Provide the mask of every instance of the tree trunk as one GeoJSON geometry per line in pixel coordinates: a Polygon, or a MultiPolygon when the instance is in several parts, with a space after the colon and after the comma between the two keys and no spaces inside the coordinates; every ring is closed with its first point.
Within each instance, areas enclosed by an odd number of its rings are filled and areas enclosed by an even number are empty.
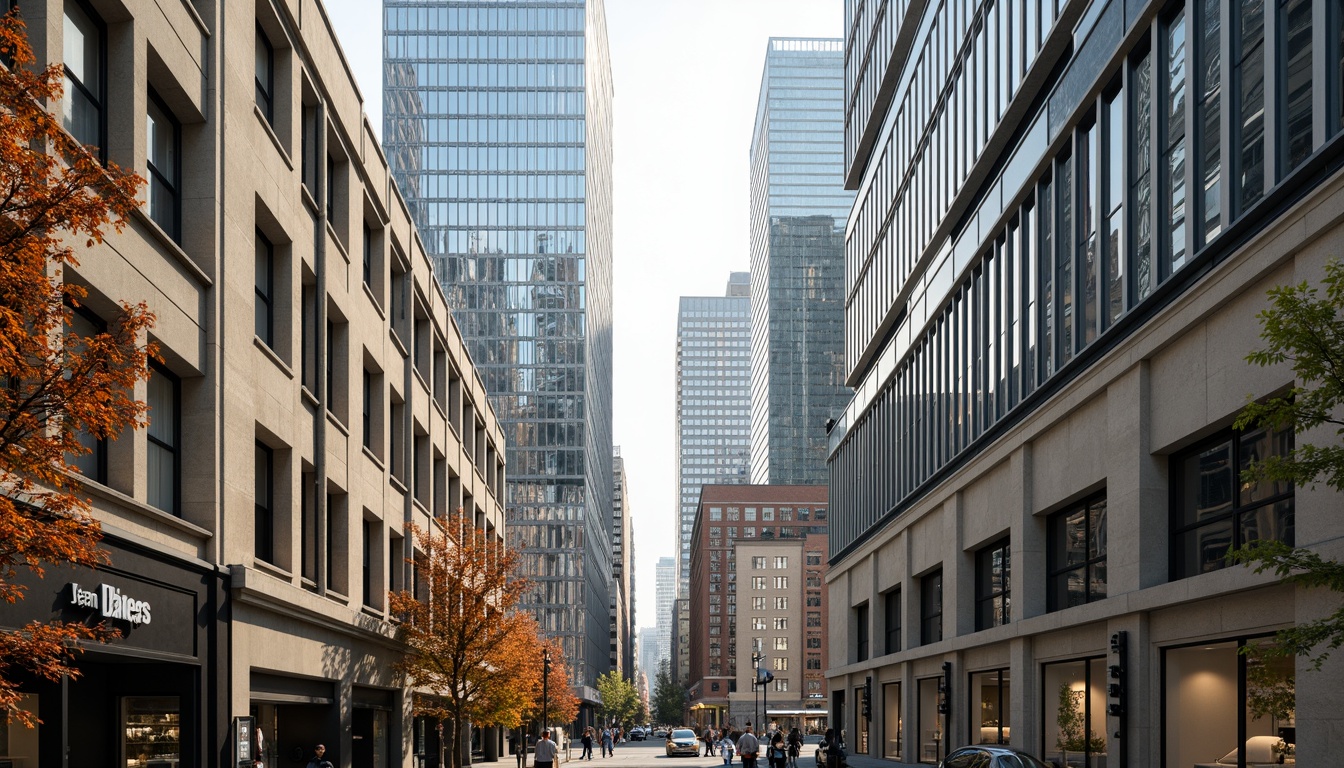
{"type": "Polygon", "coordinates": [[[439,739],[439,751],[438,762],[439,768],[445,768],[446,748],[446,735],[444,725],[444,720],[440,718],[437,724],[439,739]]]}

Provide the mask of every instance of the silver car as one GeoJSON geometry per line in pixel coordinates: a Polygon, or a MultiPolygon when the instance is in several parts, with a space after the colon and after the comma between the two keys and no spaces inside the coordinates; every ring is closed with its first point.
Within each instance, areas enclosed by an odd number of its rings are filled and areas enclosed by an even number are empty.
{"type": "Polygon", "coordinates": [[[1052,768],[1040,760],[1026,753],[1008,746],[994,745],[977,745],[956,749],[939,763],[939,768],[1052,768]]]}

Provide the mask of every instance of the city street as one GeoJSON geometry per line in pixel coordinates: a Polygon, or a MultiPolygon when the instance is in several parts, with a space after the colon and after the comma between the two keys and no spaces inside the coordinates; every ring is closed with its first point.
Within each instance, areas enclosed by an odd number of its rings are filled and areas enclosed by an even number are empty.
{"type": "MultiPolygon", "coordinates": [[[[712,757],[669,757],[665,754],[664,739],[654,739],[642,742],[628,742],[618,746],[613,756],[602,758],[600,750],[595,747],[593,760],[582,762],[597,768],[617,767],[622,768],[645,768],[655,766],[659,768],[718,768],[723,765],[722,758],[716,755],[712,757]]],[[[882,761],[862,756],[850,756],[848,762],[849,768],[904,768],[904,764],[891,761],[882,761]]],[[[798,768],[815,768],[814,743],[804,745],[803,753],[798,762],[798,768]]],[[[562,752],[561,764],[578,765],[581,751],[580,743],[576,740],[567,762],[562,752]]],[[[731,765],[740,768],[742,760],[735,756],[731,765]]],[[[498,768],[507,768],[502,758],[500,763],[494,765],[498,768]]],[[[758,768],[765,768],[766,762],[762,760],[758,764],[758,768]]],[[[529,754],[529,768],[533,768],[529,754]]]]}

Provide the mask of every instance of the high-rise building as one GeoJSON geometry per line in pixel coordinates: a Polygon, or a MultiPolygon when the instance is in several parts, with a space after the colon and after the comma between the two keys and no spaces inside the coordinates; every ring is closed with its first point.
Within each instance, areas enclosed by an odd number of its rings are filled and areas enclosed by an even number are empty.
{"type": "Polygon", "coordinates": [[[855,195],[843,187],[843,40],[772,38],[768,44],[750,153],[751,387],[751,482],[759,484],[820,484],[826,481],[826,425],[848,402],[851,392],[844,384],[843,351],[844,266],[844,223],[855,195]]]}
{"type": "Polygon", "coordinates": [[[655,672],[660,664],[670,658],[672,636],[674,629],[674,603],[676,596],[676,559],[671,557],[661,557],[656,564],[656,619],[658,650],[654,668],[655,672]]]}
{"type": "Polygon", "coordinates": [[[730,276],[724,297],[680,297],[677,330],[677,468],[680,509],[678,536],[678,597],[688,594],[691,533],[702,485],[748,483],[750,438],[750,273],[734,272],[730,276]]]}
{"type": "Polygon", "coordinates": [[[633,626],[635,611],[634,572],[634,542],[630,509],[628,504],[627,483],[623,459],[618,445],[613,456],[613,569],[611,595],[612,621],[610,631],[611,664],[626,680],[632,680],[635,667],[633,626]]]}
{"type": "Polygon", "coordinates": [[[659,667],[659,660],[663,655],[659,648],[658,627],[641,627],[638,631],[639,668],[641,673],[647,678],[651,686],[655,680],[659,667]]]}
{"type": "MultiPolygon", "coordinates": [[[[535,587],[525,602],[546,632],[561,639],[579,686],[588,686],[610,666],[612,434],[611,83],[603,0],[542,0],[531,2],[384,0],[385,146],[394,177],[409,203],[422,238],[508,437],[509,480],[507,502],[510,542],[524,549],[523,573],[535,587]]],[[[578,691],[591,701],[595,690],[578,691]]]]}
{"type": "Polygon", "coordinates": [[[1334,489],[1249,481],[1242,469],[1326,436],[1235,425],[1245,402],[1289,392],[1296,380],[1289,365],[1251,366],[1268,287],[1317,279],[1344,239],[1344,11],[1338,0],[1218,3],[983,0],[882,14],[860,0],[846,0],[846,179],[859,196],[847,228],[846,365],[855,396],[830,433],[831,544],[829,679],[835,725],[849,731],[851,752],[906,762],[936,761],[950,744],[1006,741],[1057,763],[1160,766],[1276,762],[1273,746],[1294,744],[1298,765],[1344,754],[1342,661],[1332,657],[1328,673],[1300,657],[1249,665],[1239,650],[1276,631],[1322,616],[1310,591],[1228,562],[1229,547],[1271,539],[1338,557],[1344,496],[1334,489]],[[1247,703],[1265,682],[1291,700],[1271,717],[1247,703]]]}
{"type": "Polygon", "coordinates": [[[778,724],[804,728],[824,726],[828,712],[823,667],[827,646],[827,605],[824,584],[827,543],[827,486],[706,485],[702,490],[694,525],[689,627],[688,687],[691,718],[698,725],[743,727],[748,720],[756,724],[766,705],[778,724]],[[766,690],[753,687],[754,665],[759,661],[776,676],[766,690]]]}
{"type": "MultiPolygon", "coordinates": [[[[0,764],[39,768],[66,765],[236,766],[237,716],[249,717],[251,763],[279,766],[320,740],[338,765],[418,767],[437,752],[437,728],[412,712],[415,692],[393,668],[405,653],[393,640],[400,624],[387,596],[394,591],[423,589],[409,562],[420,550],[407,526],[428,530],[458,506],[483,537],[504,541],[504,435],[395,185],[322,4],[24,0],[18,4],[37,60],[67,73],[66,102],[49,105],[74,137],[105,159],[150,179],[149,202],[98,243],[66,237],[80,263],[60,276],[88,291],[70,320],[72,331],[88,336],[117,321],[123,302],[144,302],[157,319],[149,333],[159,352],[134,394],[148,405],[147,427],[89,443],[80,487],[101,527],[105,565],[49,567],[41,580],[21,564],[13,582],[27,589],[22,602],[0,601],[0,629],[8,638],[33,621],[102,622],[121,633],[106,645],[87,643],[73,661],[80,675],[53,680],[6,676],[41,722],[29,729],[7,711],[0,719],[0,764]]],[[[500,729],[486,728],[477,746],[498,755],[504,743],[500,729]]],[[[22,392],[31,381],[5,381],[22,392]]]]}

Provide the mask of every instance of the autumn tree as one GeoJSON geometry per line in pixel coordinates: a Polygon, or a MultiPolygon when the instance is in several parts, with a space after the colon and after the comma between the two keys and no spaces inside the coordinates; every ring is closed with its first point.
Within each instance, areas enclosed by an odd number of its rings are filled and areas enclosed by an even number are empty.
{"type": "Polygon", "coordinates": [[[543,657],[540,650],[534,658],[534,665],[530,672],[533,677],[533,700],[528,715],[540,721],[544,716],[543,727],[569,724],[576,718],[580,707],[580,701],[574,691],[574,683],[562,645],[556,638],[538,638],[539,648],[550,652],[551,668],[546,677],[546,690],[543,692],[543,657]]]}
{"type": "Polygon", "coordinates": [[[494,537],[478,530],[460,509],[429,530],[410,527],[420,553],[413,561],[419,590],[394,592],[390,597],[392,613],[401,619],[399,633],[407,649],[398,666],[412,687],[420,690],[414,701],[415,714],[438,719],[443,735],[440,744],[440,765],[461,766],[468,722],[485,726],[517,727],[533,702],[534,686],[539,696],[540,650],[537,622],[517,605],[528,587],[526,580],[515,577],[519,556],[494,537]]]}
{"type": "MultiPolygon", "coordinates": [[[[1258,314],[1265,346],[1247,355],[1248,362],[1260,366],[1291,364],[1296,382],[1286,393],[1263,402],[1250,401],[1235,423],[1238,429],[1257,427],[1295,434],[1295,447],[1285,455],[1274,455],[1252,463],[1242,474],[1243,483],[1280,482],[1303,488],[1323,483],[1338,493],[1344,488],[1344,265],[1333,259],[1327,262],[1321,288],[1306,283],[1275,287],[1269,291],[1270,306],[1258,314]],[[1303,443],[1300,438],[1313,432],[1325,438],[1315,443],[1303,443]]],[[[1243,653],[1248,656],[1249,704],[1258,715],[1283,710],[1283,693],[1292,691],[1291,659],[1303,656],[1317,671],[1333,651],[1344,645],[1344,563],[1321,556],[1314,550],[1274,540],[1255,540],[1231,552],[1231,560],[1246,564],[1259,572],[1272,572],[1291,585],[1323,589],[1336,593],[1335,608],[1331,614],[1278,631],[1271,640],[1243,645],[1243,653]]]]}
{"type": "MultiPolygon", "coordinates": [[[[88,452],[91,441],[114,438],[126,428],[143,426],[147,408],[132,395],[135,384],[147,376],[147,357],[153,353],[143,340],[153,318],[144,304],[125,304],[104,330],[83,336],[72,328],[71,317],[84,300],[86,291],[64,273],[111,231],[121,232],[136,203],[142,179],[98,159],[64,130],[58,118],[63,90],[62,66],[37,67],[21,21],[13,11],[0,19],[0,496],[0,600],[12,604],[24,598],[21,571],[41,577],[47,568],[61,563],[95,568],[108,560],[98,545],[100,530],[82,490],[75,460],[88,452]]],[[[36,716],[22,710],[16,678],[26,675],[54,681],[80,675],[73,658],[82,642],[110,640],[113,630],[68,623],[31,623],[17,630],[0,632],[0,711],[31,727],[36,716]]]]}

